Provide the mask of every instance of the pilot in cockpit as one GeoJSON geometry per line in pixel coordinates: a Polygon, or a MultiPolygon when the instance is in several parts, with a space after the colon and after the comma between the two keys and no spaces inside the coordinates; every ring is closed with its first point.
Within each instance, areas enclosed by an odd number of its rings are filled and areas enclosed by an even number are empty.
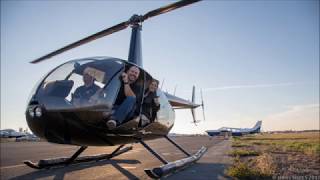
{"type": "Polygon", "coordinates": [[[91,75],[90,74],[88,70],[89,70],[88,68],[83,71],[83,79],[84,85],[81,86],[76,89],[72,96],[72,104],[77,107],[85,105],[89,105],[92,104],[92,97],[97,94],[101,91],[101,88],[94,83],[95,82],[95,78],[91,75]]]}

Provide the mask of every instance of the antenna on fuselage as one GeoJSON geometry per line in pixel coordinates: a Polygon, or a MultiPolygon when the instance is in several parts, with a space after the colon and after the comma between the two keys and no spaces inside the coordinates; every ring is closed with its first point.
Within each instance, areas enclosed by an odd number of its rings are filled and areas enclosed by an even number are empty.
{"type": "Polygon", "coordinates": [[[177,87],[177,84],[174,89],[173,95],[175,95],[177,87]]]}
{"type": "Polygon", "coordinates": [[[160,89],[162,90],[165,79],[165,78],[162,80],[161,87],[160,89]]]}

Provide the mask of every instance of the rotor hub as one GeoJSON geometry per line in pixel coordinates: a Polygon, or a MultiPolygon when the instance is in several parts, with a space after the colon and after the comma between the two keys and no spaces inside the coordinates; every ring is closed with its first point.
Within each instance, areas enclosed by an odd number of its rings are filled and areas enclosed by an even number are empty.
{"type": "Polygon", "coordinates": [[[144,17],[141,15],[134,14],[133,17],[132,15],[128,21],[128,23],[132,26],[141,25],[144,20],[144,17]]]}

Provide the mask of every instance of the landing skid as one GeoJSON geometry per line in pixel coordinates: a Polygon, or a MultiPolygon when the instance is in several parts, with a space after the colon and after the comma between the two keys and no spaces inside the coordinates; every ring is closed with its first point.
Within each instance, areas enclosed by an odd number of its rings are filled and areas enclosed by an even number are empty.
{"type": "Polygon", "coordinates": [[[24,161],[24,165],[25,164],[30,167],[36,169],[44,169],[44,168],[48,169],[52,167],[65,166],[72,164],[74,164],[84,162],[97,161],[101,160],[110,159],[114,157],[124,153],[130,150],[132,150],[132,146],[127,146],[129,147],[121,148],[125,145],[120,145],[117,149],[110,154],[101,154],[89,156],[87,156],[77,157],[87,148],[86,146],[82,146],[74,155],[69,158],[63,157],[62,158],[48,159],[41,160],[37,163],[34,163],[30,161],[24,161]]]}
{"type": "MultiPolygon", "coordinates": [[[[188,157],[173,162],[169,162],[162,157],[161,155],[156,152],[141,139],[137,139],[147,150],[164,164],[164,165],[150,169],[145,169],[145,173],[152,178],[157,179],[175,172],[187,167],[188,166],[200,159],[202,155],[206,152],[207,148],[202,146],[198,151],[198,152],[192,155],[185,150],[171,139],[167,136],[164,136],[167,140],[184,153],[188,157]]],[[[96,161],[113,158],[114,157],[124,153],[132,149],[132,146],[127,146],[129,147],[121,148],[125,145],[121,145],[110,154],[102,154],[90,156],[86,156],[78,157],[87,147],[83,146],[69,158],[63,157],[64,158],[48,159],[40,160],[37,164],[30,161],[24,161],[24,164],[32,168],[37,169],[48,169],[52,167],[66,166],[70,164],[85,162],[96,161]]]]}
{"type": "Polygon", "coordinates": [[[191,156],[183,159],[172,162],[169,163],[152,169],[145,169],[146,174],[150,177],[156,179],[160,178],[167,175],[175,172],[185,168],[195,162],[200,159],[201,156],[205,153],[207,149],[206,148],[202,146],[198,151],[198,152],[191,156]]]}
{"type": "Polygon", "coordinates": [[[158,159],[165,165],[151,169],[145,169],[145,173],[150,177],[156,179],[157,179],[180,170],[185,168],[200,159],[202,155],[206,152],[207,148],[202,146],[198,151],[198,152],[192,155],[189,154],[189,153],[167,136],[164,137],[185,154],[189,157],[172,162],[167,162],[161,155],[157,153],[144,142],[145,141],[139,140],[139,141],[142,145],[158,159]]]}

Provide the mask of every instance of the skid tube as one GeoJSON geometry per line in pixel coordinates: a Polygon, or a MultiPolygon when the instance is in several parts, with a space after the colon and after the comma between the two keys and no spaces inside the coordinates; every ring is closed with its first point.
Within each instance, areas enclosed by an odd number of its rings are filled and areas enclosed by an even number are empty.
{"type": "Polygon", "coordinates": [[[202,146],[195,154],[191,155],[180,146],[167,136],[165,136],[165,138],[180,150],[188,156],[188,157],[172,162],[168,162],[151,148],[142,140],[140,138],[139,142],[149,151],[165,165],[151,169],[145,169],[145,173],[150,177],[154,179],[157,179],[167,175],[183,169],[200,159],[207,149],[206,147],[202,146]]]}
{"type": "Polygon", "coordinates": [[[64,157],[60,158],[48,159],[41,160],[37,163],[34,163],[28,160],[23,162],[23,163],[32,168],[37,169],[41,169],[45,168],[48,169],[52,167],[62,166],[66,166],[72,164],[84,162],[97,161],[106,159],[110,159],[114,157],[124,153],[130,150],[132,150],[132,146],[127,146],[129,147],[121,148],[125,145],[120,145],[119,147],[110,154],[101,154],[89,156],[87,156],[77,157],[87,148],[86,146],[82,146],[70,157],[64,157]]]}

